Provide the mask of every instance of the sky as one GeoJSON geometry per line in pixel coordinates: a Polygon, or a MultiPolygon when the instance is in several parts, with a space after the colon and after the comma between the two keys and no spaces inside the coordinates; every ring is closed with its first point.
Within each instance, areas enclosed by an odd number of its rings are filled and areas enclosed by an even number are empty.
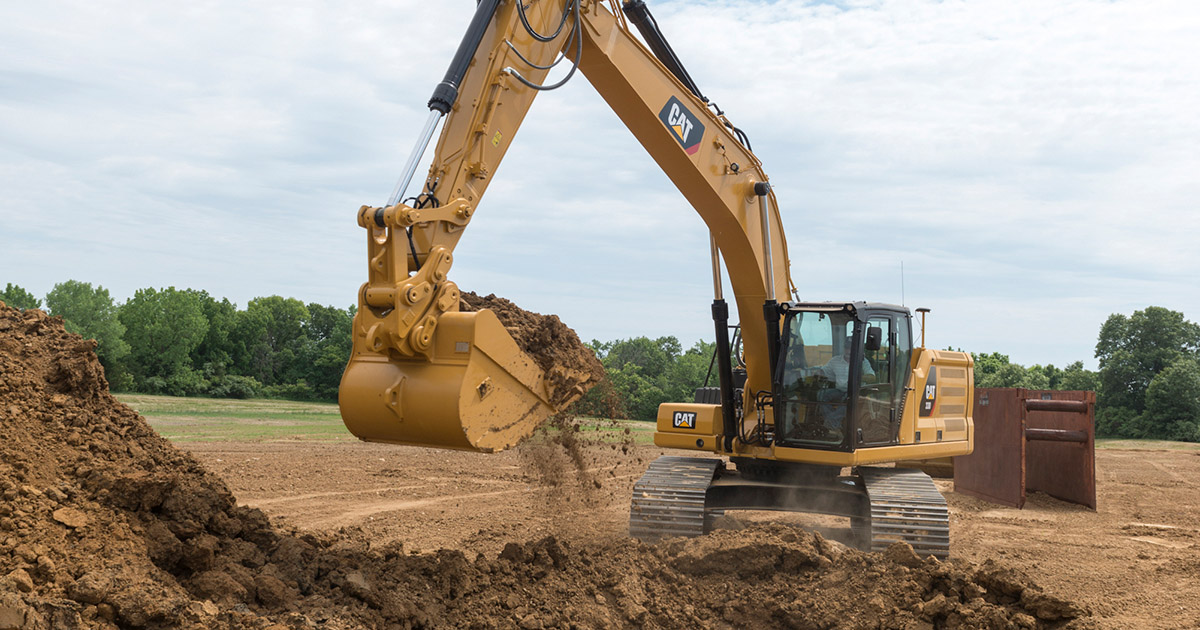
{"type": "MultiPolygon", "coordinates": [[[[876,300],[930,308],[927,345],[1008,354],[1016,363],[1065,365],[1079,359],[1093,369],[1096,335],[1107,316],[1160,305],[1200,319],[1200,3],[1188,0],[732,2],[650,0],[649,7],[697,83],[748,135],[777,193],[791,256],[791,273],[802,300],[876,300]]],[[[475,8],[471,0],[334,3],[317,1],[47,2],[0,5],[0,283],[15,282],[40,297],[67,278],[103,285],[120,302],[142,287],[196,287],[238,303],[271,294],[348,307],[366,278],[365,233],[354,221],[358,206],[384,204],[428,113],[424,103],[444,72],[475,8]]],[[[557,314],[586,340],[675,335],[686,345],[712,336],[708,233],[697,215],[582,76],[538,97],[457,249],[450,278],[465,290],[502,295],[531,311],[557,314]]]]}

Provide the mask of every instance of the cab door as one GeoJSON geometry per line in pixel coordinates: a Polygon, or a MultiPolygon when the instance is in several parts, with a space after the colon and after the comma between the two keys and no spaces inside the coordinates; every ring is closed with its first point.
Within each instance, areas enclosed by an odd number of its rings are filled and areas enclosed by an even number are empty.
{"type": "Polygon", "coordinates": [[[861,446],[888,444],[892,442],[893,399],[891,386],[894,357],[892,351],[892,321],[890,315],[870,315],[866,322],[862,363],[860,367],[861,375],[856,411],[856,443],[861,446]],[[874,338],[879,340],[879,347],[874,349],[869,341],[874,338]]]}
{"type": "Polygon", "coordinates": [[[911,350],[907,318],[899,314],[885,312],[867,316],[864,338],[863,360],[858,398],[855,408],[856,418],[856,441],[858,446],[877,446],[897,444],[902,404],[911,350]],[[879,339],[879,348],[872,348],[868,341],[872,337],[879,339]],[[872,328],[879,331],[872,334],[872,328]]]}

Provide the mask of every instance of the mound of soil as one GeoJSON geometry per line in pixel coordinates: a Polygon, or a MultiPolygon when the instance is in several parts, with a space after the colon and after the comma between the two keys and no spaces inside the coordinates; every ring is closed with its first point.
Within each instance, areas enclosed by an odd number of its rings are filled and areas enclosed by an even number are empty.
{"type": "Polygon", "coordinates": [[[980,567],[918,559],[907,546],[897,545],[885,554],[863,554],[826,541],[818,535],[780,526],[724,531],[696,540],[671,539],[652,546],[626,539],[591,548],[574,548],[552,537],[525,544],[510,544],[496,557],[469,557],[455,550],[411,555],[398,545],[377,547],[357,532],[302,533],[273,526],[260,511],[239,506],[222,481],[158,435],[138,415],[111,397],[92,342],[65,331],[61,321],[34,310],[23,313],[0,304],[0,611],[0,629],[155,628],[319,629],[460,627],[469,628],[719,627],[892,628],[1054,628],[1068,626],[1082,613],[1071,604],[1045,595],[1023,577],[989,563],[980,567]]]}
{"type": "Polygon", "coordinates": [[[545,372],[551,391],[551,402],[557,409],[562,410],[581,397],[593,386],[606,378],[604,368],[593,351],[583,344],[576,333],[555,315],[543,315],[522,309],[510,301],[491,294],[485,297],[469,292],[461,292],[460,311],[471,312],[487,309],[493,311],[520,348],[545,372]]]}

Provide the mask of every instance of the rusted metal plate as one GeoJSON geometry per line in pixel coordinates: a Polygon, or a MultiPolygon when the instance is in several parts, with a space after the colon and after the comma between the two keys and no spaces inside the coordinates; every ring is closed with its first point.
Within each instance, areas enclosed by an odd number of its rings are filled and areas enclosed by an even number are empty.
{"type": "Polygon", "coordinates": [[[1094,449],[1094,410],[1095,396],[1094,392],[1033,390],[1002,388],[977,388],[975,393],[974,424],[976,430],[973,455],[954,458],[955,490],[993,502],[1019,508],[1024,506],[1026,491],[1040,491],[1062,500],[1096,508],[1094,449]]]}
{"type": "Polygon", "coordinates": [[[1089,404],[1084,400],[1057,398],[1047,399],[1043,396],[1061,396],[1069,394],[1075,394],[1083,392],[1070,392],[1038,390],[1028,390],[1030,394],[1038,395],[1038,398],[1026,398],[1026,410],[1033,412],[1058,412],[1089,413],[1089,404]]]}
{"type": "Polygon", "coordinates": [[[1019,389],[996,388],[975,388],[973,417],[974,429],[974,451],[971,455],[954,457],[954,490],[992,502],[1018,508],[1023,507],[1025,495],[1025,453],[1024,398],[1019,389]]]}
{"type": "Polygon", "coordinates": [[[1087,431],[1076,431],[1052,429],[1031,428],[1027,428],[1025,432],[1027,441],[1035,441],[1037,440],[1048,441],[1086,443],[1089,437],[1087,431]]]}
{"type": "Polygon", "coordinates": [[[1074,391],[1048,391],[1026,390],[1030,400],[1026,422],[1028,430],[1037,432],[1052,431],[1071,436],[1078,441],[1065,441],[1029,440],[1026,444],[1026,490],[1043,492],[1059,499],[1096,509],[1095,463],[1094,458],[1094,392],[1074,391]]]}

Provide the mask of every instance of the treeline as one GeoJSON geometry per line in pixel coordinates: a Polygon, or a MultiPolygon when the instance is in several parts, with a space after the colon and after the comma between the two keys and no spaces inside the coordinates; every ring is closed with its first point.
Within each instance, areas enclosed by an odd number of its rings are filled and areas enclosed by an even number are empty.
{"type": "MultiPolygon", "coordinates": [[[[335,401],[341,373],[349,357],[354,307],[344,309],[275,296],[255,298],[241,310],[229,301],[193,289],[142,289],[123,304],[116,304],[105,288],[71,280],[55,286],[45,297],[46,310],[63,317],[68,330],[98,340],[97,352],[115,391],[244,398],[261,396],[306,400],[335,401]]],[[[1099,371],[1086,370],[1080,360],[1061,368],[1051,365],[1026,367],[1012,362],[1006,354],[975,354],[975,386],[1097,391],[1097,432],[1099,436],[1200,441],[1200,326],[1185,319],[1182,313],[1155,306],[1130,315],[1112,314],[1101,328],[1095,350],[1099,371]]],[[[716,382],[715,372],[709,375],[714,343],[699,342],[685,350],[676,337],[641,338],[589,343],[607,370],[610,383],[589,393],[580,404],[580,413],[653,421],[660,403],[691,400],[695,388],[716,382]]],[[[19,308],[40,308],[43,301],[10,282],[0,294],[0,301],[19,308]]]]}
{"type": "Polygon", "coordinates": [[[1153,306],[1129,315],[1111,314],[1100,329],[1095,350],[1100,369],[1094,372],[1083,368],[1082,362],[1074,362],[1062,370],[1051,365],[1026,367],[1010,362],[1007,356],[998,353],[975,355],[975,384],[979,387],[1018,387],[1034,389],[1089,390],[1097,392],[1096,434],[1104,437],[1155,439],[1200,442],[1200,325],[1187,320],[1183,313],[1153,306]]]}
{"type": "Polygon", "coordinates": [[[999,353],[983,354],[971,353],[974,360],[974,378],[976,387],[997,388],[1007,387],[1046,390],[1074,390],[1097,391],[1099,382],[1097,373],[1084,368],[1082,361],[1073,362],[1065,368],[1058,368],[1053,365],[1025,367],[1011,362],[1008,356],[999,353]]]}
{"type": "Polygon", "coordinates": [[[707,378],[714,387],[718,378],[716,371],[709,372],[716,343],[699,341],[686,351],[675,336],[652,339],[642,337],[606,342],[594,341],[587,345],[595,352],[604,366],[609,379],[609,384],[593,388],[577,406],[577,413],[603,417],[612,415],[632,419],[652,421],[656,418],[659,405],[666,402],[692,402],[696,388],[704,386],[707,378]]]}
{"type": "MultiPolygon", "coordinates": [[[[125,302],[117,304],[105,288],[73,280],[58,284],[45,296],[44,307],[50,314],[63,317],[66,329],[97,341],[96,351],[114,391],[175,395],[238,398],[265,397],[335,402],[340,378],[350,354],[352,320],[356,308],[343,309],[276,296],[254,298],[241,310],[231,302],[194,289],[141,289],[125,302]]],[[[580,412],[653,421],[659,404],[670,401],[691,401],[694,389],[704,384],[715,344],[698,342],[686,351],[676,337],[638,338],[588,344],[605,365],[610,383],[593,390],[579,406],[580,412]]],[[[43,308],[43,300],[10,282],[0,294],[0,300],[19,309],[43,308]]]]}
{"type": "MultiPolygon", "coordinates": [[[[254,298],[241,310],[231,302],[194,289],[140,289],[126,302],[117,305],[104,287],[72,280],[57,284],[45,297],[45,308],[50,314],[63,317],[66,329],[97,341],[96,352],[113,390],[181,396],[204,396],[234,398],[266,397],[329,401],[335,400],[341,375],[349,356],[354,308],[345,309],[276,296],[254,298]]],[[[0,301],[22,309],[41,308],[43,302],[22,288],[9,283],[0,295],[0,301]]]]}

